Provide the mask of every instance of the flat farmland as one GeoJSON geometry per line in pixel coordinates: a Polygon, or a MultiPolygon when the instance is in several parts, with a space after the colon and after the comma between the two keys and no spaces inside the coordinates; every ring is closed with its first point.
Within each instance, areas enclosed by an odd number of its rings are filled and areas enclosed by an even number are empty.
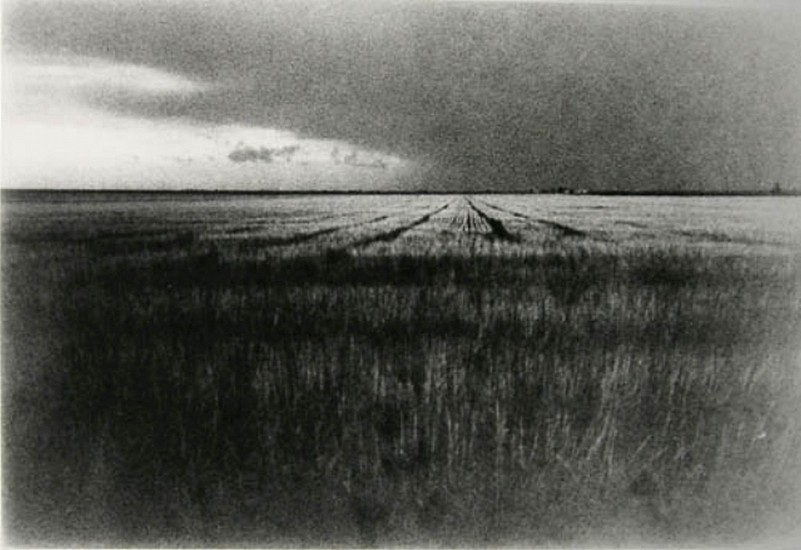
{"type": "Polygon", "coordinates": [[[537,195],[288,195],[6,192],[3,197],[3,412],[6,537],[21,543],[339,545],[719,543],[785,535],[798,523],[801,498],[801,199],[782,197],[620,197],[537,195]]]}

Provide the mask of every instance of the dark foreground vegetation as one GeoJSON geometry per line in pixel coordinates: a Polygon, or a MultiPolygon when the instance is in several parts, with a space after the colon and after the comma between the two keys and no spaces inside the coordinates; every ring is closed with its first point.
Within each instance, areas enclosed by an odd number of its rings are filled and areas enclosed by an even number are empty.
{"type": "Polygon", "coordinates": [[[347,251],[275,256],[249,241],[198,241],[189,234],[155,240],[128,236],[68,241],[62,234],[24,240],[19,234],[5,242],[3,259],[4,443],[5,530],[11,542],[35,544],[348,544],[554,544],[646,541],[672,543],[739,541],[781,531],[797,519],[801,416],[798,336],[801,332],[798,258],[733,256],[659,247],[611,249],[580,240],[553,242],[535,251],[499,256],[352,253],[347,251]]]}

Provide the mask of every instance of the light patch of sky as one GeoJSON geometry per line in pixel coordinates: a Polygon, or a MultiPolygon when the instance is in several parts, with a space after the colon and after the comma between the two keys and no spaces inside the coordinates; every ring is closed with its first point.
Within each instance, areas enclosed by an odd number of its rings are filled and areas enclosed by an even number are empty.
{"type": "Polygon", "coordinates": [[[574,4],[605,5],[666,6],[676,6],[690,8],[706,8],[710,7],[731,8],[756,8],[765,9],[798,7],[798,0],[429,0],[434,2],[455,3],[471,2],[490,3],[511,3],[574,4]]]}
{"type": "Polygon", "coordinates": [[[362,166],[379,166],[385,172],[403,166],[404,160],[393,156],[359,149],[346,143],[327,140],[304,139],[288,131],[235,124],[207,124],[181,119],[152,119],[128,116],[92,105],[92,97],[116,93],[153,96],[190,96],[208,89],[213,85],[148,67],[70,56],[7,56],[5,62],[3,141],[3,187],[194,187],[247,186],[267,176],[284,188],[286,183],[308,186],[334,171],[354,170],[358,163],[342,164],[342,156],[362,159],[362,166]],[[285,155],[272,162],[264,162],[264,156],[244,162],[235,162],[228,156],[237,149],[276,150],[293,146],[292,156],[285,155]]]}
{"type": "MultiPolygon", "coordinates": [[[[601,4],[678,5],[689,6],[710,5],[731,6],[746,5],[753,6],[776,5],[789,5],[797,3],[796,0],[385,0],[389,1],[415,3],[465,2],[524,3],[575,4],[601,4]]],[[[162,0],[37,0],[41,3],[61,4],[66,3],[101,3],[118,4],[135,3],[140,4],[149,1],[158,3],[162,0]]],[[[172,0],[172,2],[188,4],[203,4],[210,7],[218,6],[222,7],[233,4],[241,4],[241,0],[172,0]]],[[[333,5],[331,0],[263,0],[263,3],[284,4],[301,3],[307,5],[313,3],[333,5]]],[[[361,3],[370,4],[381,0],[345,0],[348,4],[352,5],[361,3]]],[[[15,4],[24,0],[7,0],[7,4],[15,4]]]]}
{"type": "Polygon", "coordinates": [[[114,63],[94,58],[51,55],[23,56],[16,63],[14,73],[22,80],[53,88],[69,89],[94,88],[116,89],[147,94],[163,94],[167,93],[186,94],[201,91],[206,85],[183,77],[152,68],[132,64],[114,63]]]}

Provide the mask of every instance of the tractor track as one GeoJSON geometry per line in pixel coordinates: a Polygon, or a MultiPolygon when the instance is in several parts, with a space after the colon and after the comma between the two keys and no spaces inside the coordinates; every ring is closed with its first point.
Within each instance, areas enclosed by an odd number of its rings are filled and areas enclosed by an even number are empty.
{"type": "Polygon", "coordinates": [[[619,220],[613,222],[615,225],[631,227],[639,229],[644,229],[648,228],[648,225],[638,222],[619,220]]]}
{"type": "Polygon", "coordinates": [[[389,218],[387,214],[366,221],[346,224],[293,235],[285,237],[267,237],[259,239],[259,244],[270,246],[285,246],[302,243],[313,239],[322,236],[346,229],[352,228],[379,222],[389,218]]]}
{"type": "Polygon", "coordinates": [[[465,199],[470,208],[489,228],[489,235],[502,240],[516,242],[520,241],[520,237],[509,232],[501,221],[491,216],[479,208],[469,199],[465,199]]]}
{"type": "Polygon", "coordinates": [[[429,212],[407,224],[382,233],[358,240],[343,248],[357,248],[364,247],[377,242],[391,242],[395,240],[405,233],[429,221],[432,217],[448,208],[450,203],[444,205],[429,212]]]}
{"type": "Polygon", "coordinates": [[[585,231],[554,221],[535,217],[524,214],[505,208],[495,205],[485,201],[481,201],[485,206],[516,217],[520,219],[524,219],[530,221],[558,230],[562,236],[569,237],[588,237],[590,234],[585,231]]]}
{"type": "Polygon", "coordinates": [[[314,223],[318,223],[341,217],[341,214],[330,214],[332,215],[301,217],[285,219],[274,217],[261,217],[251,218],[242,223],[225,229],[224,232],[231,235],[251,232],[270,225],[280,225],[284,226],[297,224],[298,225],[314,223]]]}

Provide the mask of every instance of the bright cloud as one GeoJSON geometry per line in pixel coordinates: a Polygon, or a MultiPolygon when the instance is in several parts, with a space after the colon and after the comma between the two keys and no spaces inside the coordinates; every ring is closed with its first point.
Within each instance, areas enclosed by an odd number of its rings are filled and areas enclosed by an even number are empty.
{"type": "Polygon", "coordinates": [[[19,60],[13,60],[15,76],[29,86],[47,86],[50,90],[67,89],[115,89],[146,94],[186,94],[202,91],[207,85],[157,69],[132,64],[114,63],[94,58],[61,56],[24,56],[19,60]]]}
{"type": "Polygon", "coordinates": [[[239,125],[206,124],[182,119],[153,119],[125,116],[93,105],[94,98],[115,94],[154,96],[189,96],[208,90],[211,85],[148,67],[112,63],[94,59],[45,56],[12,59],[6,74],[11,75],[3,127],[3,187],[67,186],[72,187],[249,187],[266,180],[284,187],[287,180],[298,186],[318,182],[328,173],[361,166],[342,164],[336,156],[337,151],[372,159],[383,168],[396,169],[404,163],[399,158],[358,149],[345,143],[301,138],[290,132],[268,128],[239,125]],[[250,149],[258,151],[293,151],[292,155],[269,155],[269,162],[239,163],[230,161],[232,152],[250,149]]]}

